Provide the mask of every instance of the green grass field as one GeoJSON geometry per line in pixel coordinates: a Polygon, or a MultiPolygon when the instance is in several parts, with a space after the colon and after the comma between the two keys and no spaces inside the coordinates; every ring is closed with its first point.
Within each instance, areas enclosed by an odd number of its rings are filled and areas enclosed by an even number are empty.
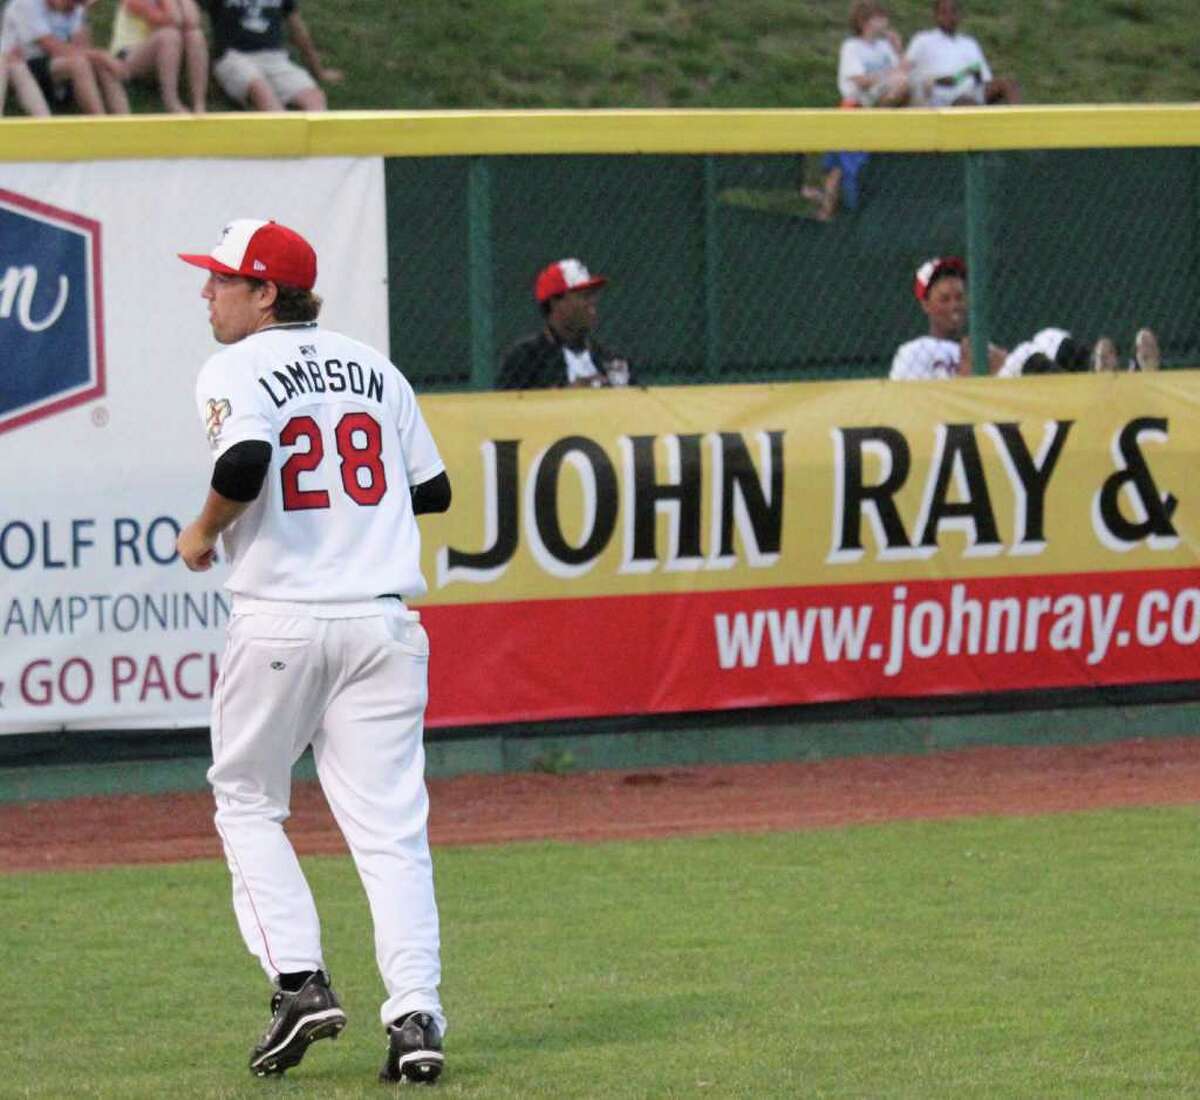
{"type": "MultiPolygon", "coordinates": [[[[451,4],[400,3],[396,0],[307,0],[301,8],[327,64],[346,70],[347,82],[330,89],[331,107],[342,109],[673,107],[834,107],[838,47],[847,32],[848,0],[741,0],[737,5],[706,0],[618,0],[557,8],[536,0],[464,0],[451,4]]],[[[967,3],[963,29],[979,38],[994,69],[1018,77],[1029,103],[1192,101],[1200,98],[1194,0],[1012,0],[1004,4],[967,3]]],[[[893,21],[906,38],[932,23],[927,0],[894,0],[893,21]]],[[[92,12],[97,42],[107,44],[116,0],[100,0],[92,12]]],[[[135,110],[157,110],[157,94],[149,86],[134,91],[135,110]]],[[[213,86],[213,109],[228,106],[213,86]]]]}
{"type": "MultiPolygon", "coordinates": [[[[436,852],[443,930],[449,1066],[439,1093],[449,1097],[1103,1097],[1200,1095],[1200,1054],[1196,1039],[1197,812],[1188,808],[896,825],[786,834],[578,846],[547,843],[436,852]]],[[[387,1093],[374,1079],[383,1049],[366,906],[348,859],[306,860],[323,915],[329,964],[351,1020],[340,1041],[321,1043],[283,1080],[256,1081],[244,1061],[266,1018],[267,984],[235,935],[224,866],[213,863],[0,877],[9,1015],[0,1097],[371,1097],[387,1093]]]]}

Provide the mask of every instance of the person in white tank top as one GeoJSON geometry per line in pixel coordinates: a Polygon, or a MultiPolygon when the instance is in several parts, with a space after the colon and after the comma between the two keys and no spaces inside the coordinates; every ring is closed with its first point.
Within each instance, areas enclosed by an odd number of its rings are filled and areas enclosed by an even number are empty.
{"type": "Polygon", "coordinates": [[[348,1021],[325,968],[318,918],[312,896],[285,832],[293,763],[311,745],[319,779],[364,883],[375,927],[376,958],[388,993],[380,1012],[389,1043],[381,1076],[388,1081],[433,1082],[443,1070],[446,1021],[439,998],[440,940],[428,842],[423,733],[430,642],[417,614],[402,601],[425,592],[416,515],[449,507],[450,479],[408,381],[384,355],[358,341],[317,325],[316,253],[301,235],[275,222],[231,221],[212,252],[180,256],[209,273],[202,291],[214,336],[224,347],[205,363],[196,382],[198,410],[215,459],[202,513],[178,535],[178,554],[192,571],[211,568],[219,538],[228,561],[232,614],[211,714],[215,821],[233,878],[235,914],[244,940],[274,984],[270,1024],[250,1055],[250,1071],[259,1076],[279,1075],[299,1063],[312,1041],[337,1036],[348,1021]]]}

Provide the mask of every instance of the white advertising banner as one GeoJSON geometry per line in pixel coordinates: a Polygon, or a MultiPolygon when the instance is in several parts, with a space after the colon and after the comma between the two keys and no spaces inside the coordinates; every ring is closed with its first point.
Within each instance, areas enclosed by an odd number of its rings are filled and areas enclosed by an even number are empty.
{"type": "Polygon", "coordinates": [[[0,733],[62,729],[206,726],[228,608],[223,565],[203,574],[188,573],[174,553],[175,534],[199,511],[212,463],[194,401],[194,381],[202,362],[216,350],[200,293],[205,273],[178,260],[177,252],[208,252],[230,219],[272,218],[300,230],[314,245],[319,259],[317,290],[325,300],[321,321],[386,351],[388,344],[387,269],[383,167],[381,159],[197,160],[0,164],[0,626],[0,733]]]}

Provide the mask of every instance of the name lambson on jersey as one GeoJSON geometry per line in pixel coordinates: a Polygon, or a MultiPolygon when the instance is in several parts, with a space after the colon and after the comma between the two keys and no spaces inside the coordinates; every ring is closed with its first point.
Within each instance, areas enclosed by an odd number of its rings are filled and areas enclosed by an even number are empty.
{"type": "Polygon", "coordinates": [[[257,379],[277,408],[282,408],[290,400],[313,393],[336,393],[347,392],[383,403],[383,373],[372,368],[365,371],[359,363],[332,358],[320,363],[312,359],[298,360],[285,364],[283,368],[271,370],[270,375],[263,374],[257,379]]]}

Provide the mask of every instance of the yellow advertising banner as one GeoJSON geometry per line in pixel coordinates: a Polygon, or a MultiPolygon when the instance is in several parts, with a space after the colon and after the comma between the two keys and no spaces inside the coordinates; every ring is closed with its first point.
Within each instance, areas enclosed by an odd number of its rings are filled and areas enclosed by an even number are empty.
{"type": "Polygon", "coordinates": [[[423,520],[429,604],[872,582],[1193,567],[1200,547],[1200,502],[1188,493],[1200,448],[1200,372],[1182,371],[1155,375],[1073,375],[1006,380],[985,378],[908,384],[881,381],[502,393],[424,397],[422,404],[451,474],[455,503],[448,514],[423,520]]]}
{"type": "Polygon", "coordinates": [[[1191,679],[1200,635],[1200,511],[1193,486],[1200,442],[1200,374],[1152,374],[908,383],[878,382],[513,393],[429,397],[422,402],[455,486],[450,513],[423,519],[424,565],[431,591],[422,603],[438,656],[431,666],[431,723],[446,725],[593,715],[714,709],[881,697],[955,694],[1191,679]]]}

